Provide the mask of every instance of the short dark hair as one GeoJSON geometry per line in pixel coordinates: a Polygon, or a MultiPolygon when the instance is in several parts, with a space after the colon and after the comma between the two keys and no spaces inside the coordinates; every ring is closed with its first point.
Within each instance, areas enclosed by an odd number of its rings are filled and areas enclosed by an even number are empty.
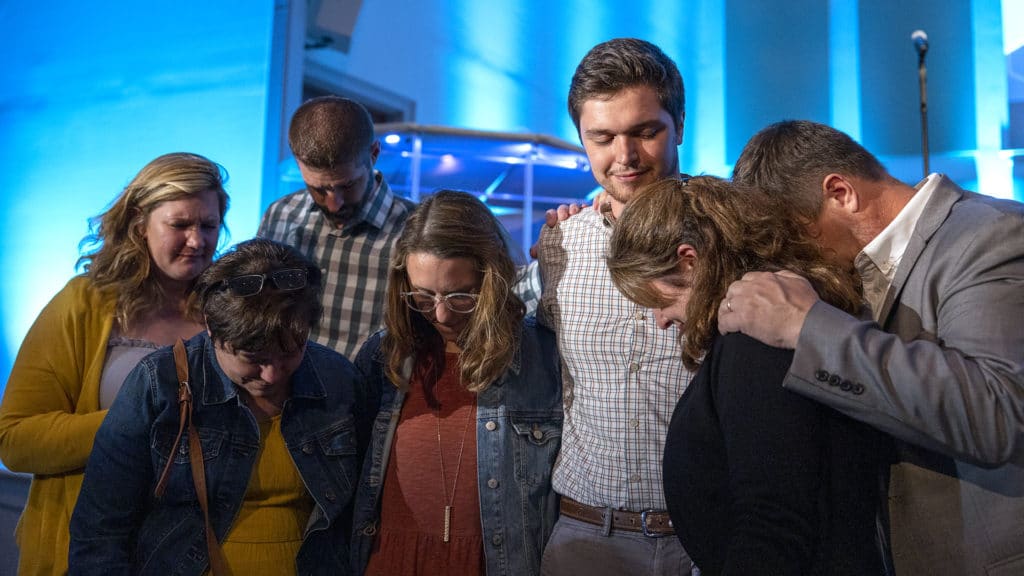
{"type": "Polygon", "coordinates": [[[309,331],[319,323],[322,311],[320,269],[293,247],[267,239],[255,238],[238,244],[216,261],[199,276],[193,291],[199,300],[198,307],[205,318],[206,325],[214,342],[228,346],[231,350],[255,353],[288,353],[296,351],[306,342],[309,331]],[[239,296],[226,286],[224,281],[244,275],[268,274],[275,271],[296,268],[306,269],[306,287],[297,290],[283,291],[277,290],[269,279],[265,278],[263,288],[259,293],[249,296],[239,296]]]}
{"type": "Polygon", "coordinates": [[[373,120],[366,108],[356,101],[336,96],[324,96],[307,100],[297,109],[292,118],[288,136],[291,150],[297,160],[314,169],[327,170],[359,160],[363,154],[368,154],[375,139],[373,120]]]}
{"type": "Polygon", "coordinates": [[[876,157],[846,134],[824,124],[800,120],[789,120],[770,125],[757,133],[748,141],[734,167],[733,180],[737,184],[759,188],[776,200],[786,203],[793,213],[806,223],[816,221],[823,208],[822,180],[831,172],[876,182],[892,178],[876,157]]]}
{"type": "Polygon", "coordinates": [[[608,98],[625,89],[637,86],[648,86],[657,93],[662,108],[669,113],[676,125],[682,127],[685,117],[685,92],[682,78],[675,63],[658,47],[650,42],[633,38],[616,38],[597,45],[591,49],[581,61],[572,78],[568,100],[569,112],[578,132],[581,112],[584,102],[597,98],[608,98]]]}

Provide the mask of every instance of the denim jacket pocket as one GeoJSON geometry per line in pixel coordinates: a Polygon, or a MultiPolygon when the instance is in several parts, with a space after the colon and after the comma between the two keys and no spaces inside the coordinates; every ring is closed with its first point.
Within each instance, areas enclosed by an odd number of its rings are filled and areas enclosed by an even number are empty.
{"type": "Polygon", "coordinates": [[[354,420],[351,416],[346,416],[320,431],[309,441],[303,444],[302,451],[308,453],[315,451],[319,452],[323,457],[328,470],[343,486],[350,494],[355,488],[355,473],[357,466],[356,458],[357,450],[354,420]]]}
{"type": "Polygon", "coordinates": [[[323,453],[329,456],[343,456],[356,454],[356,441],[351,419],[347,419],[339,424],[340,428],[335,427],[318,435],[317,440],[323,453]]]}
{"type": "Polygon", "coordinates": [[[561,443],[562,417],[561,413],[521,413],[513,412],[508,416],[514,433],[514,441],[515,473],[518,480],[536,486],[550,483],[552,468],[561,443]]]}
{"type": "MultiPolygon", "coordinates": [[[[189,433],[186,429],[182,435],[174,454],[164,498],[173,501],[191,501],[196,499],[196,495],[190,467],[190,452],[189,433]]],[[[199,435],[204,464],[219,457],[225,446],[228,433],[223,430],[198,426],[197,431],[199,435]]],[[[169,457],[176,435],[176,431],[166,430],[154,434],[151,447],[155,464],[154,469],[157,475],[162,473],[169,457]]]]}

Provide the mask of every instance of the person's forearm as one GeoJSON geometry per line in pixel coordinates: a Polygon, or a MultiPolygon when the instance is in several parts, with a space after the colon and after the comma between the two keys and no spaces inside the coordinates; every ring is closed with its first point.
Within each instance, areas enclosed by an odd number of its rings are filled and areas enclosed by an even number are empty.
{"type": "MultiPolygon", "coordinates": [[[[984,339],[994,335],[968,341],[951,333],[945,338],[919,336],[917,340],[905,341],[898,335],[887,333],[871,322],[861,321],[820,302],[812,309],[798,344],[786,386],[902,440],[964,460],[983,465],[999,465],[1019,456],[1021,435],[1024,431],[1024,386],[1022,382],[1021,363],[998,357],[1001,344],[993,342],[986,346],[984,339]]],[[[976,332],[983,329],[965,326],[963,330],[976,332]]]]}

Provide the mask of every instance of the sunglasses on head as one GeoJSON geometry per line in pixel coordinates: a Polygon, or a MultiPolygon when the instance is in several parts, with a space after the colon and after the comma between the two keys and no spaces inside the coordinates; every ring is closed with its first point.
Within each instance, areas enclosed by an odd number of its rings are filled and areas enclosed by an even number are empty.
{"type": "Polygon", "coordinates": [[[225,279],[212,287],[217,290],[229,290],[238,297],[247,297],[259,294],[269,281],[277,291],[293,291],[305,288],[309,282],[312,273],[314,283],[319,279],[319,269],[289,268],[262,274],[247,274],[225,279]]]}

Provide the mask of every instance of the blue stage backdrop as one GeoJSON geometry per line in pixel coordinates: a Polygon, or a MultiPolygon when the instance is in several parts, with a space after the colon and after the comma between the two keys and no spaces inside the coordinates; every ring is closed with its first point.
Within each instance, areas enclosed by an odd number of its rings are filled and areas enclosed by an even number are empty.
{"type": "Polygon", "coordinates": [[[477,130],[538,133],[578,143],[564,102],[573,67],[593,44],[617,36],[637,36],[657,43],[678,62],[687,84],[687,119],[681,158],[685,172],[726,175],[748,136],[771,121],[799,117],[830,123],[853,134],[881,156],[898,177],[911,182],[921,177],[916,59],[909,35],[918,28],[928,31],[932,49],[928,52],[932,166],[985,193],[1021,199],[1024,167],[1024,59],[1021,55],[1024,0],[790,0],[636,0],[628,11],[614,1],[464,0],[364,0],[357,12],[347,50],[294,48],[287,31],[303,30],[288,21],[307,0],[181,0],[172,3],[119,0],[28,2],[0,1],[0,123],[0,384],[3,388],[23,336],[42,307],[72,277],[88,218],[101,212],[138,169],[158,154],[183,150],[203,154],[223,164],[229,172],[231,242],[254,234],[262,208],[282,193],[281,119],[302,85],[293,65],[315,64],[337,76],[339,85],[363,84],[384,89],[416,104],[412,122],[477,130]]]}

